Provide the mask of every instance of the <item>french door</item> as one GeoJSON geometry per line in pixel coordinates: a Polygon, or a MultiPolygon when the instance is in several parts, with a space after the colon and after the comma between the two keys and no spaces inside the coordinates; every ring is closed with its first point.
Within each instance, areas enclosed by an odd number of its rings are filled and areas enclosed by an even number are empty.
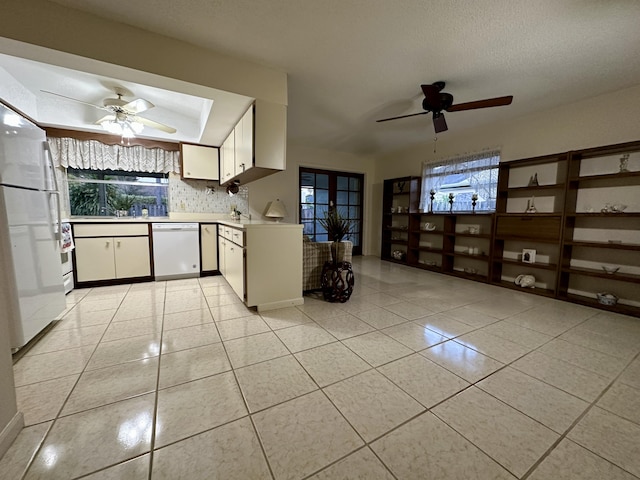
{"type": "Polygon", "coordinates": [[[323,170],[300,167],[299,174],[300,202],[300,221],[304,226],[303,233],[310,237],[312,241],[329,241],[326,230],[320,225],[318,220],[324,218],[324,214],[330,206],[335,206],[342,215],[353,222],[353,231],[345,240],[353,241],[353,255],[362,255],[363,207],[363,198],[364,178],[363,174],[323,170]]]}

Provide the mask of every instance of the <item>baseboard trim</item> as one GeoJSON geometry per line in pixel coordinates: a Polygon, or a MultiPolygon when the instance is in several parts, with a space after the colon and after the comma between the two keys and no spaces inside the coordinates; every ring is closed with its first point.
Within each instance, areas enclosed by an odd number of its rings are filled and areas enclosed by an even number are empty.
{"type": "Polygon", "coordinates": [[[21,431],[24,426],[24,417],[22,412],[17,412],[8,424],[4,428],[0,434],[0,457],[1,459],[9,449],[21,431]]]}
{"type": "Polygon", "coordinates": [[[297,298],[279,301],[261,304],[256,306],[258,311],[258,312],[271,310],[283,308],[292,306],[303,305],[304,303],[304,298],[302,297],[297,298]]]}

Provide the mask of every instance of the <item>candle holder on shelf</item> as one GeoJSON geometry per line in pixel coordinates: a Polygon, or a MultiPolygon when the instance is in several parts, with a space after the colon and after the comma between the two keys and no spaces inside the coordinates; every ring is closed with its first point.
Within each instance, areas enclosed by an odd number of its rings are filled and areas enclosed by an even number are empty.
{"type": "Polygon", "coordinates": [[[454,195],[453,193],[449,193],[449,201],[448,201],[450,205],[449,212],[450,213],[452,213],[452,208],[454,201],[454,195]]]}
{"type": "Polygon", "coordinates": [[[430,202],[429,213],[433,213],[433,203],[436,192],[435,189],[432,188],[430,191],[430,202]]]}
{"type": "Polygon", "coordinates": [[[477,193],[473,193],[471,198],[472,200],[472,213],[476,214],[475,213],[475,209],[478,198],[478,194],[477,193]]]}
{"type": "Polygon", "coordinates": [[[630,154],[626,153],[625,155],[624,153],[620,159],[620,164],[619,171],[620,173],[624,173],[629,172],[628,168],[628,162],[630,154]]]}

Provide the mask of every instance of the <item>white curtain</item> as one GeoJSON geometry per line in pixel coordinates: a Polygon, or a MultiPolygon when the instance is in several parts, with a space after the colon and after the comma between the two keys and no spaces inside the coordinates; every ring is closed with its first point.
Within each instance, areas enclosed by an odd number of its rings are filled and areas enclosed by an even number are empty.
{"type": "Polygon", "coordinates": [[[81,169],[104,170],[117,170],[156,173],[166,173],[171,172],[180,173],[179,151],[169,151],[158,148],[147,148],[142,146],[108,145],[95,140],[80,140],[72,138],[48,138],[54,162],[57,166],[81,169]]]}
{"type": "Polygon", "coordinates": [[[430,191],[434,191],[433,211],[445,211],[449,210],[448,195],[453,194],[455,198],[455,204],[452,210],[471,210],[472,195],[477,194],[477,209],[484,211],[494,211],[497,191],[498,167],[500,159],[500,150],[492,149],[479,152],[461,155],[435,161],[423,163],[422,188],[421,194],[420,209],[426,212],[431,207],[430,191]]]}

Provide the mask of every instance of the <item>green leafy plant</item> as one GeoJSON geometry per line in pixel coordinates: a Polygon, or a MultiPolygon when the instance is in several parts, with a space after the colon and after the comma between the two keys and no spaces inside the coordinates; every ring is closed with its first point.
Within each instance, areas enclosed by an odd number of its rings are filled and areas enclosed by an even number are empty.
{"type": "Polygon", "coordinates": [[[339,242],[343,240],[343,238],[349,235],[353,228],[354,223],[342,215],[336,207],[330,207],[324,214],[324,218],[318,220],[321,226],[327,231],[329,239],[335,242],[339,242]]]}

